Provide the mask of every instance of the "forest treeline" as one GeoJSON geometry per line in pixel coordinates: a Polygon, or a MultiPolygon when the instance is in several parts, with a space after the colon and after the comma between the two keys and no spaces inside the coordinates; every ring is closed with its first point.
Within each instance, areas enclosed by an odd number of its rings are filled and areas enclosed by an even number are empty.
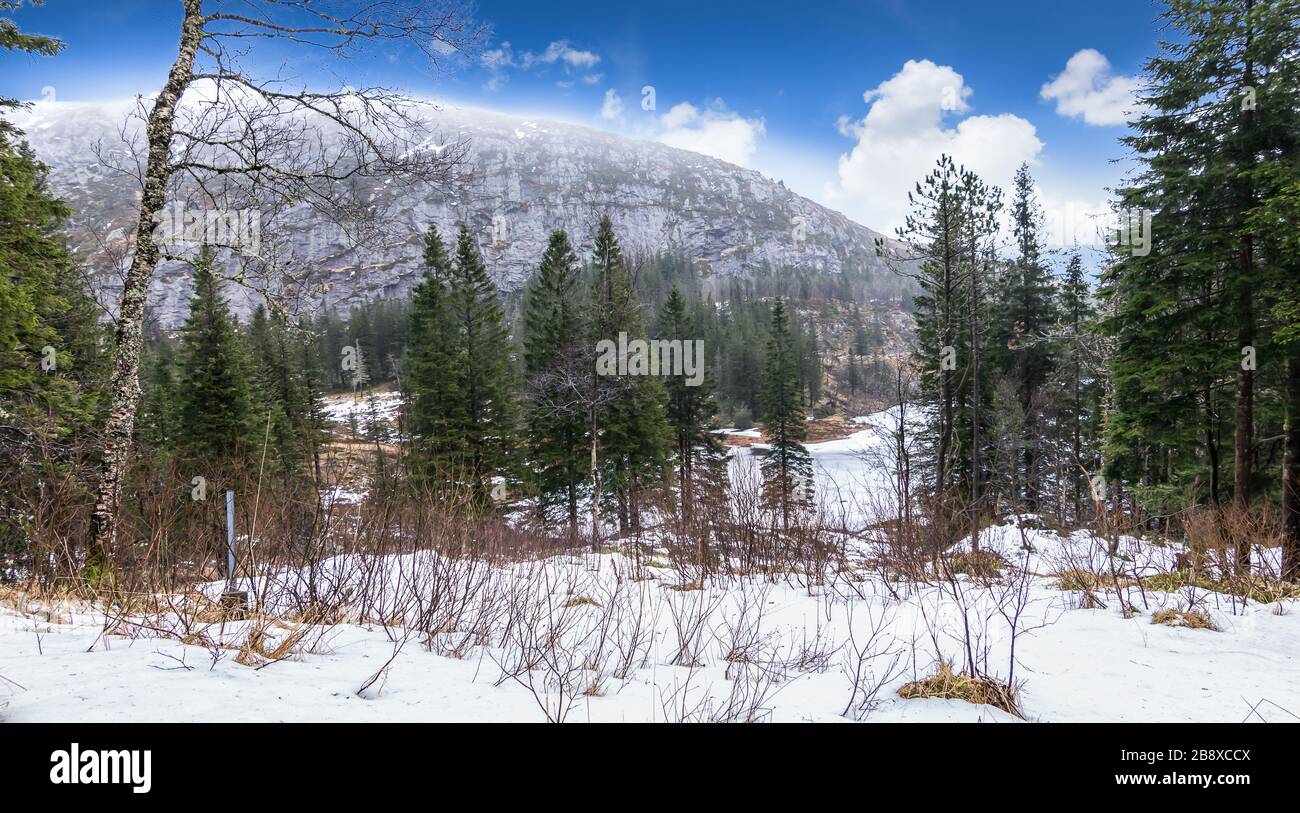
{"type": "MultiPolygon", "coordinates": [[[[243,326],[225,303],[210,252],[194,262],[195,291],[188,318],[176,335],[156,333],[147,352],[137,439],[147,454],[182,460],[192,471],[254,461],[287,479],[320,476],[320,447],[329,437],[320,406],[321,394],[391,384],[403,396],[397,434],[400,478],[416,489],[467,491],[480,506],[491,505],[493,491],[535,496],[540,516],[556,513],[578,534],[580,500],[610,510],[623,530],[638,527],[644,496],[673,480],[681,490],[683,511],[725,481],[725,456],[714,432],[720,392],[731,406],[731,418],[747,425],[753,416],[775,429],[780,471],[772,499],[781,504],[808,493],[807,452],[779,440],[801,438],[808,407],[821,401],[823,369],[816,319],[796,317],[780,295],[765,296],[763,279],[730,281],[729,298],[719,303],[689,272],[689,264],[662,257],[633,270],[607,217],[601,221],[592,258],[581,260],[563,231],[554,232],[534,278],[513,304],[497,290],[475,238],[464,225],[446,239],[434,225],[423,235],[423,277],[408,300],[364,303],[342,317],[332,314],[293,323],[260,307],[243,326]],[[597,373],[596,345],[620,336],[696,344],[704,351],[698,380],[682,369],[663,376],[610,376],[597,373]]],[[[862,320],[860,308],[845,308],[855,319],[850,355],[868,357],[881,350],[882,335],[862,320]]],[[[797,279],[788,278],[777,289],[801,290],[797,279]]]]}

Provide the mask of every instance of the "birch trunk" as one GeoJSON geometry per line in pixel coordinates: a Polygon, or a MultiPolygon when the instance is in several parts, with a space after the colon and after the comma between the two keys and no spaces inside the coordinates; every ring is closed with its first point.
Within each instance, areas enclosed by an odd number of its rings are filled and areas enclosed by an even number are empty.
{"type": "Polygon", "coordinates": [[[147,120],[148,151],[133,257],[125,279],[116,328],[109,412],[104,433],[105,446],[92,521],[93,543],[88,555],[88,563],[107,563],[111,558],[118,530],[117,510],[124,476],[129,466],[136,412],[140,389],[138,377],[142,346],[144,309],[150,282],[161,255],[153,237],[157,216],[165,204],[166,189],[171,173],[170,152],[176,106],[192,80],[196,54],[203,37],[202,0],[183,0],[184,10],[177,57],[147,120]]]}

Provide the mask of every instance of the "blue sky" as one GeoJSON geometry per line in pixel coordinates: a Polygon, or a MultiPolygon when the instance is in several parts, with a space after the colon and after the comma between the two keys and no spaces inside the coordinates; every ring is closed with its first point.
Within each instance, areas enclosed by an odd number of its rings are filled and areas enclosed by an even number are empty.
{"type": "MultiPolygon", "coordinates": [[[[1120,178],[1121,137],[1137,72],[1156,48],[1158,4],[1137,0],[1093,0],[1086,4],[942,0],[858,0],[854,2],[497,2],[482,0],[476,15],[494,29],[481,54],[434,72],[405,52],[343,66],[295,54],[291,67],[310,80],[332,69],[352,83],[379,82],[464,104],[572,121],[701,151],[756,169],[875,228],[886,230],[901,219],[907,190],[944,149],[1002,186],[1020,160],[1031,161],[1049,214],[1070,221],[1078,211],[1104,203],[1104,188],[1120,178]],[[645,87],[653,87],[654,108],[644,109],[645,87]]],[[[64,39],[68,49],[54,60],[8,54],[0,58],[0,94],[24,98],[80,101],[116,99],[157,90],[174,53],[180,3],[173,0],[51,0],[17,15],[20,27],[64,39]]],[[[264,67],[281,65],[285,53],[265,51],[258,58],[264,67]]]]}

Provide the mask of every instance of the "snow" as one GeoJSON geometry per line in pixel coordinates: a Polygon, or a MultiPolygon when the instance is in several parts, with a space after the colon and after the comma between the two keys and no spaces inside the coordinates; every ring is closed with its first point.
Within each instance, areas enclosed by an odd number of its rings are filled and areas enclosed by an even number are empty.
{"type": "MultiPolygon", "coordinates": [[[[483,646],[461,658],[442,656],[411,640],[376,685],[358,697],[357,690],[391,657],[394,647],[380,625],[348,623],[324,628],[309,652],[259,669],[237,663],[229,651],[213,666],[208,649],[159,638],[100,635],[104,617],[83,610],[50,620],[39,614],[0,610],[0,673],[22,689],[6,683],[8,706],[0,716],[9,721],[397,720],[448,721],[543,720],[544,714],[528,689],[509,680],[498,686],[500,652],[483,646]]],[[[1280,722],[1299,709],[1300,615],[1292,608],[1279,617],[1271,606],[1254,606],[1242,616],[1214,610],[1221,632],[1152,625],[1148,611],[1125,620],[1117,610],[1068,610],[1063,593],[1035,585],[1029,625],[1048,624],[1021,637],[1017,670],[1027,719],[1049,721],[1241,721],[1263,700],[1262,717],[1280,722]]],[[[905,700],[895,695],[899,684],[930,672],[928,633],[919,608],[934,599],[933,590],[897,603],[881,593],[846,602],[830,593],[752,580],[702,591],[672,591],[659,581],[624,582],[624,588],[659,603],[659,621],[646,665],[622,680],[609,677],[600,697],[577,696],[569,721],[656,721],[674,717],[667,698],[684,688],[692,708],[709,695],[720,704],[740,681],[727,680],[727,625],[739,617],[738,605],[746,599],[764,607],[763,628],[781,657],[791,657],[800,642],[821,634],[841,648],[823,672],[792,670],[763,705],[772,721],[839,721],[850,692],[843,668],[848,614],[859,630],[886,614],[893,645],[907,657],[901,673],[881,692],[879,706],[866,718],[873,721],[1012,721],[1000,710],[949,700],[905,700]],[[697,668],[668,665],[676,647],[668,604],[720,600],[697,668]],[[918,645],[915,674],[911,664],[913,640],[918,645]]],[[[617,555],[559,558],[546,562],[552,576],[564,581],[577,571],[612,590],[617,555]]],[[[248,622],[231,622],[220,631],[234,641],[248,622]]],[[[600,615],[597,607],[582,607],[591,616],[600,615]]]]}
{"type": "MultiPolygon", "coordinates": [[[[345,597],[337,623],[318,625],[285,660],[238,662],[236,655],[258,621],[205,620],[187,644],[157,630],[176,618],[167,614],[111,622],[90,605],[50,607],[12,593],[0,594],[0,721],[532,721],[562,714],[569,722],[728,719],[728,703],[771,721],[1017,721],[1005,711],[955,700],[901,698],[902,684],[932,674],[940,657],[961,664],[963,618],[974,621],[976,656],[987,673],[1004,680],[1011,671],[1012,628],[996,610],[1001,592],[1023,584],[1023,612],[1015,642],[1014,676],[1024,718],[1031,721],[1294,721],[1300,710],[1300,609],[1293,600],[1264,605],[1206,591],[1129,595],[1135,610],[1126,616],[1112,591],[1102,608],[1084,609],[1081,594],[1059,588],[1057,573],[1082,563],[1104,568],[1107,543],[1085,532],[1058,533],[1028,514],[983,529],[979,545],[1008,562],[1001,578],[989,583],[964,576],[956,585],[888,580],[869,563],[870,531],[852,539],[854,568],[830,567],[816,580],[793,573],[706,580],[703,589],[683,589],[685,577],[653,552],[641,575],[627,551],[565,555],[497,566],[447,559],[429,550],[384,557],[337,555],[304,569],[270,570],[237,585],[280,621],[264,630],[275,642],[297,627],[291,612],[311,589],[345,597]],[[599,686],[591,696],[573,690],[568,712],[559,711],[558,679],[543,669],[508,677],[522,650],[519,629],[542,633],[555,624],[572,651],[571,687],[599,686]],[[452,572],[474,579],[476,601],[458,619],[416,633],[415,596],[427,596],[452,572]],[[862,648],[874,628],[880,630],[867,671],[886,676],[873,704],[847,717],[855,648],[862,648]],[[1156,611],[1195,607],[1212,619],[1218,631],[1153,624],[1156,611]],[[545,612],[504,631],[500,596],[545,612]],[[674,619],[703,619],[684,660],[674,619]],[[616,668],[623,645],[634,654],[625,673],[616,668]],[[229,648],[195,644],[205,636],[229,648]],[[728,659],[740,647],[751,657],[728,659]],[[756,691],[761,701],[738,701],[756,691]]],[[[860,419],[862,432],[810,446],[823,503],[843,505],[843,519],[864,523],[871,517],[868,490],[888,492],[888,475],[872,462],[891,414],[860,419]]],[[[1171,570],[1179,547],[1124,536],[1118,542],[1122,565],[1137,576],[1171,570]]],[[[754,465],[751,447],[732,450],[740,469],[754,465]]],[[[225,583],[200,585],[200,592],[215,598],[225,583]]],[[[331,501],[348,502],[360,496],[340,488],[331,501]]],[[[1274,566],[1276,550],[1259,550],[1265,566],[1274,566]]],[[[329,414],[346,421],[347,398],[329,414]]]]}
{"type": "Polygon", "coordinates": [[[753,428],[744,430],[732,428],[715,429],[715,433],[733,437],[746,438],[761,438],[762,434],[760,430],[753,428]]]}
{"type": "Polygon", "coordinates": [[[349,424],[350,418],[354,415],[359,426],[364,426],[373,414],[379,421],[387,423],[395,422],[401,409],[401,393],[396,391],[374,391],[359,395],[348,393],[330,396],[322,399],[323,414],[330,420],[345,426],[349,424]]]}
{"type": "MultiPolygon", "coordinates": [[[[879,519],[881,512],[893,511],[893,496],[889,482],[886,435],[890,423],[897,419],[897,407],[874,415],[855,418],[853,424],[866,427],[846,437],[823,442],[805,444],[813,460],[814,498],[823,514],[843,528],[853,531],[861,531],[879,519]]],[[[771,448],[766,444],[759,443],[732,449],[732,476],[754,476],[749,471],[762,453],[771,448]]],[[[724,430],[728,434],[739,437],[759,438],[762,434],[757,430],[724,430]]]]}

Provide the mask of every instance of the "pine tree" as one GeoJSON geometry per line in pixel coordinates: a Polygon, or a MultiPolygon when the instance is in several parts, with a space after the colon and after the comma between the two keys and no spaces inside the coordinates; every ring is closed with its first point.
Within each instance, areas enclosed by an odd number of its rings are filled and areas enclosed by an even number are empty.
{"type": "Polygon", "coordinates": [[[583,395],[593,363],[590,346],[587,341],[580,263],[563,229],[552,232],[537,275],[528,288],[525,321],[524,351],[527,416],[528,465],[538,496],[539,511],[544,517],[554,505],[563,505],[571,541],[577,537],[579,492],[584,481],[590,476],[588,410],[583,395]]]}
{"type": "Polygon", "coordinates": [[[182,433],[180,446],[189,461],[211,465],[242,461],[253,449],[254,428],[249,381],[249,363],[236,323],[220,293],[220,280],[213,266],[213,252],[205,246],[193,265],[195,292],[190,304],[190,311],[183,328],[180,354],[181,378],[180,388],[182,433]]]}
{"type": "Polygon", "coordinates": [[[897,235],[908,247],[903,255],[886,255],[896,273],[914,278],[922,290],[913,300],[916,319],[917,360],[920,371],[920,400],[934,411],[934,442],[929,452],[935,495],[947,495],[952,488],[957,459],[956,429],[959,379],[958,362],[969,356],[960,352],[967,338],[963,326],[966,313],[965,291],[962,275],[962,215],[961,172],[948,155],[941,156],[934,170],[908,195],[911,209],[897,235]]]}
{"type": "Polygon", "coordinates": [[[454,331],[453,378],[459,405],[455,410],[451,432],[456,445],[463,450],[465,475],[479,504],[487,504],[490,499],[492,477],[506,474],[515,435],[514,370],[510,354],[510,339],[502,310],[497,300],[497,289],[489,277],[485,263],[467,226],[461,223],[448,289],[448,307],[454,331]]]}
{"type": "Polygon", "coordinates": [[[995,262],[995,243],[998,231],[997,218],[1002,208],[1001,190],[989,187],[973,173],[963,170],[961,177],[961,260],[966,281],[966,341],[969,357],[969,372],[963,376],[961,387],[967,407],[960,416],[968,434],[969,464],[966,474],[970,484],[971,543],[973,551],[979,549],[979,529],[984,511],[986,474],[983,459],[988,442],[986,436],[986,416],[983,406],[991,389],[990,378],[983,363],[987,341],[986,314],[990,304],[986,301],[988,280],[995,262]]]}
{"type": "MultiPolygon", "coordinates": [[[[681,517],[689,524],[696,504],[716,504],[725,482],[727,457],[725,448],[711,428],[711,421],[717,410],[711,378],[701,370],[701,379],[692,383],[683,369],[681,374],[670,374],[665,378],[666,400],[665,416],[672,438],[680,492],[681,517]]],[[[686,300],[675,285],[659,314],[658,339],[677,343],[684,353],[690,343],[699,340],[699,334],[687,311],[686,300]]],[[[704,365],[704,358],[697,358],[696,363],[704,365]]]]}
{"type": "Polygon", "coordinates": [[[452,318],[448,285],[452,277],[452,264],[436,226],[430,224],[424,236],[423,264],[426,272],[414,290],[409,315],[409,340],[405,350],[403,387],[407,413],[405,424],[410,437],[414,473],[424,482],[444,485],[457,474],[463,450],[458,428],[464,424],[464,399],[459,388],[461,379],[456,370],[457,336],[452,318]]]}
{"type": "MultiPolygon", "coordinates": [[[[645,486],[663,479],[669,435],[664,421],[662,387],[658,379],[644,374],[621,376],[611,382],[611,376],[597,374],[594,387],[608,393],[607,402],[594,421],[603,457],[597,464],[603,469],[601,476],[617,509],[621,531],[639,527],[641,492],[645,486]]],[[[594,276],[592,292],[592,346],[602,341],[618,343],[647,338],[630,275],[608,215],[602,217],[595,240],[593,263],[594,276]]]]}
{"type": "Polygon", "coordinates": [[[782,299],[776,298],[771,311],[771,330],[767,348],[766,368],[763,383],[764,388],[762,422],[765,438],[769,447],[761,461],[765,500],[770,507],[780,511],[783,527],[788,529],[791,513],[810,505],[812,498],[812,457],[803,444],[806,434],[806,416],[798,380],[797,361],[795,357],[787,312],[782,299]]]}
{"type": "Polygon", "coordinates": [[[872,339],[863,322],[859,306],[855,302],[853,309],[854,333],[851,354],[855,356],[864,356],[869,355],[873,346],[872,339]]]}
{"type": "Polygon", "coordinates": [[[1023,417],[1022,462],[1016,470],[1014,488],[1028,511],[1037,511],[1038,492],[1042,478],[1038,449],[1044,424],[1041,414],[1044,408],[1043,391],[1054,370],[1053,347],[1043,338],[1057,321],[1058,315],[1051,275],[1043,259],[1042,238],[1043,217],[1027,164],[1020,166],[1015,175],[1010,213],[1017,256],[998,282],[997,301],[1001,304],[994,313],[990,331],[991,363],[1014,383],[1023,417]]]}
{"type": "Polygon", "coordinates": [[[862,373],[855,354],[850,354],[847,367],[846,376],[846,382],[850,393],[850,397],[856,397],[858,390],[862,384],[862,373]]]}

